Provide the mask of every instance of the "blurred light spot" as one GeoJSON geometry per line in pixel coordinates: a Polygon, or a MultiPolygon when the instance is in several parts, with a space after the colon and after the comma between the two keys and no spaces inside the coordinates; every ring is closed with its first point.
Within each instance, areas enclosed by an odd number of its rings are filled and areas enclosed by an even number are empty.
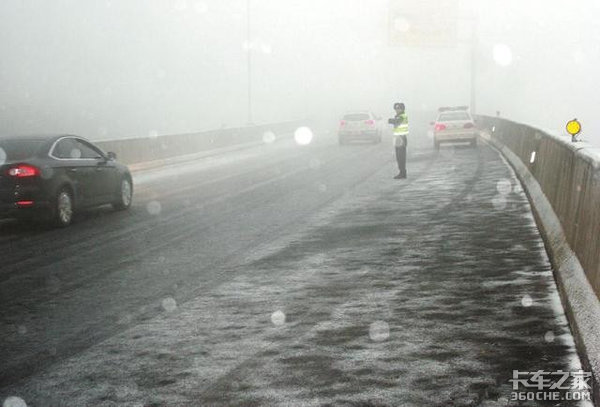
{"type": "Polygon", "coordinates": [[[495,132],[496,129],[495,126],[492,126],[492,133],[495,132]]]}
{"type": "Polygon", "coordinates": [[[402,17],[397,17],[399,18],[394,19],[393,26],[395,31],[402,32],[400,33],[405,33],[409,31],[411,27],[410,23],[406,18],[402,17]]]}
{"type": "Polygon", "coordinates": [[[158,132],[155,130],[153,130],[148,133],[148,137],[152,139],[156,139],[158,136],[158,132]]]}
{"type": "Polygon", "coordinates": [[[1,148],[0,149],[0,165],[3,165],[6,161],[7,156],[5,151],[1,148]]]}
{"type": "Polygon", "coordinates": [[[27,407],[27,405],[24,400],[18,397],[16,397],[12,396],[5,399],[2,406],[5,407],[27,407]]]}
{"type": "Polygon", "coordinates": [[[555,336],[553,332],[551,331],[549,331],[545,333],[544,338],[546,342],[550,343],[554,341],[555,340],[555,336]]]}
{"type": "Polygon", "coordinates": [[[313,139],[313,133],[310,128],[306,127],[300,127],[295,131],[294,136],[294,138],[297,144],[300,145],[307,145],[311,143],[313,139]]]}
{"type": "Polygon", "coordinates": [[[388,339],[390,334],[389,326],[386,322],[382,321],[375,321],[370,325],[369,332],[370,339],[376,342],[380,342],[384,341],[388,339]]]}
{"type": "Polygon", "coordinates": [[[196,2],[193,7],[195,11],[199,14],[202,14],[208,12],[208,5],[204,2],[196,2]]]}
{"type": "Polygon", "coordinates": [[[581,192],[582,188],[581,189],[581,185],[577,185],[576,190],[578,191],[576,192],[581,192]]]}
{"type": "Polygon", "coordinates": [[[321,167],[321,163],[320,160],[316,159],[317,158],[312,158],[309,162],[309,167],[312,169],[317,169],[321,167]]]}
{"type": "Polygon", "coordinates": [[[43,167],[41,171],[41,177],[44,179],[49,179],[53,177],[54,172],[53,168],[49,167],[43,167]]]}
{"type": "Polygon", "coordinates": [[[503,196],[497,195],[492,199],[492,204],[495,209],[498,210],[503,210],[506,208],[507,204],[507,203],[506,199],[503,196]]]}
{"type": "Polygon", "coordinates": [[[509,66],[512,62],[512,52],[509,46],[505,44],[496,44],[493,49],[493,57],[496,63],[501,66],[509,66]]]}
{"type": "Polygon", "coordinates": [[[506,179],[502,179],[496,183],[496,188],[499,194],[505,196],[511,193],[512,191],[512,183],[510,180],[506,179]]]}
{"type": "Polygon", "coordinates": [[[264,43],[262,43],[260,48],[263,53],[268,55],[272,53],[272,46],[268,44],[264,43]]]}
{"type": "Polygon", "coordinates": [[[531,307],[533,304],[533,300],[530,295],[524,295],[522,299],[521,298],[521,303],[523,307],[531,307]]]}
{"type": "Polygon", "coordinates": [[[513,186],[513,192],[517,194],[519,194],[523,192],[522,186],[518,183],[513,186]]]}
{"type": "Polygon", "coordinates": [[[536,153],[534,150],[531,154],[530,159],[530,163],[534,163],[536,158],[536,153]]]}
{"type": "Polygon", "coordinates": [[[150,201],[146,206],[146,208],[149,214],[154,215],[159,215],[161,212],[162,208],[160,202],[156,201],[150,201]]]}
{"type": "Polygon", "coordinates": [[[265,131],[267,132],[263,133],[262,139],[265,144],[271,144],[275,142],[277,138],[275,133],[272,131],[265,131]]]}
{"type": "Polygon", "coordinates": [[[76,159],[81,158],[82,153],[80,152],[82,151],[76,148],[75,148],[73,149],[72,149],[70,153],[70,157],[76,159]]]}
{"type": "Polygon", "coordinates": [[[284,324],[286,321],[286,317],[285,313],[280,310],[279,310],[272,313],[271,318],[272,323],[276,326],[280,326],[284,324]]]}
{"type": "Polygon", "coordinates": [[[17,329],[18,333],[22,335],[25,335],[28,331],[27,327],[23,325],[19,325],[17,329]]]}
{"type": "Polygon", "coordinates": [[[161,305],[164,310],[168,312],[171,312],[177,309],[177,304],[175,299],[171,297],[167,297],[161,301],[161,305]]]}

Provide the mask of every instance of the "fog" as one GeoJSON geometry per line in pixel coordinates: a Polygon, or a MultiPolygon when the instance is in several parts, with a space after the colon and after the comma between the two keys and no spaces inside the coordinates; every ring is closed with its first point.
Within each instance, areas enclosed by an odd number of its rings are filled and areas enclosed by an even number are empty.
{"type": "Polygon", "coordinates": [[[132,0],[122,1],[30,0],[3,0],[0,4],[0,73],[1,77],[0,110],[2,133],[63,132],[81,134],[94,140],[192,132],[257,123],[317,119],[334,125],[336,118],[347,109],[372,109],[384,116],[391,113],[392,102],[405,101],[410,112],[432,113],[439,105],[471,104],[471,74],[475,76],[476,113],[496,115],[537,126],[557,134],[563,134],[566,121],[575,117],[583,123],[584,138],[600,146],[600,96],[597,92],[600,60],[600,7],[592,0],[570,2],[505,0],[428,2],[454,10],[447,17],[456,28],[456,37],[446,46],[403,44],[392,39],[425,18],[408,12],[400,27],[390,11],[395,7],[413,9],[414,2],[382,0],[287,0],[283,1],[251,0],[200,1],[132,0]],[[248,109],[248,52],[251,70],[251,113],[248,109]],[[470,37],[475,26],[477,35],[474,43],[470,37]],[[248,3],[250,7],[250,28],[248,37],[248,3]]]}

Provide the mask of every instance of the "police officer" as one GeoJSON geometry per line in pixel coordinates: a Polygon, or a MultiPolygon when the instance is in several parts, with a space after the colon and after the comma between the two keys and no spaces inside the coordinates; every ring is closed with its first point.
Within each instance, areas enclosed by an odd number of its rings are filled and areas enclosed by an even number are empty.
{"type": "Polygon", "coordinates": [[[395,151],[399,173],[393,179],[405,179],[407,175],[406,168],[406,157],[407,137],[409,133],[408,121],[408,117],[405,111],[405,107],[404,103],[394,103],[394,109],[396,113],[395,118],[387,120],[389,123],[394,125],[393,136],[395,151]]]}

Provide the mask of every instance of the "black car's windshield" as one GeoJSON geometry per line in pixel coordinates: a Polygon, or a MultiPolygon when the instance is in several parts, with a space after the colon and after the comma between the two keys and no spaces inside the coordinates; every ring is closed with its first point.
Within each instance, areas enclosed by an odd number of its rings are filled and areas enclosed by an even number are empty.
{"type": "Polygon", "coordinates": [[[0,162],[5,161],[25,160],[34,157],[38,152],[42,146],[44,140],[28,140],[8,139],[0,140],[0,162]]]}

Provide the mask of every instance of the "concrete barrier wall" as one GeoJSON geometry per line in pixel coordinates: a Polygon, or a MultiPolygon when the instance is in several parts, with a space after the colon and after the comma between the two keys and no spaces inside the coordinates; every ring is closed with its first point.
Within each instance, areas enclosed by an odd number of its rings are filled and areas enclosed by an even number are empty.
{"type": "Polygon", "coordinates": [[[240,144],[262,141],[264,133],[271,130],[278,138],[293,131],[301,124],[297,122],[286,122],[273,124],[252,126],[240,128],[223,129],[196,133],[127,139],[119,140],[102,141],[95,143],[106,151],[116,152],[119,161],[128,164],[132,164],[170,158],[188,154],[196,153],[217,148],[229,147],[240,144]]]}
{"type": "Polygon", "coordinates": [[[559,137],[550,135],[532,127],[499,118],[481,116],[480,121],[488,130],[492,138],[509,148],[528,168],[537,181],[559,219],[570,247],[576,254],[595,293],[600,299],[600,150],[582,142],[571,143],[570,137],[559,137]]]}

